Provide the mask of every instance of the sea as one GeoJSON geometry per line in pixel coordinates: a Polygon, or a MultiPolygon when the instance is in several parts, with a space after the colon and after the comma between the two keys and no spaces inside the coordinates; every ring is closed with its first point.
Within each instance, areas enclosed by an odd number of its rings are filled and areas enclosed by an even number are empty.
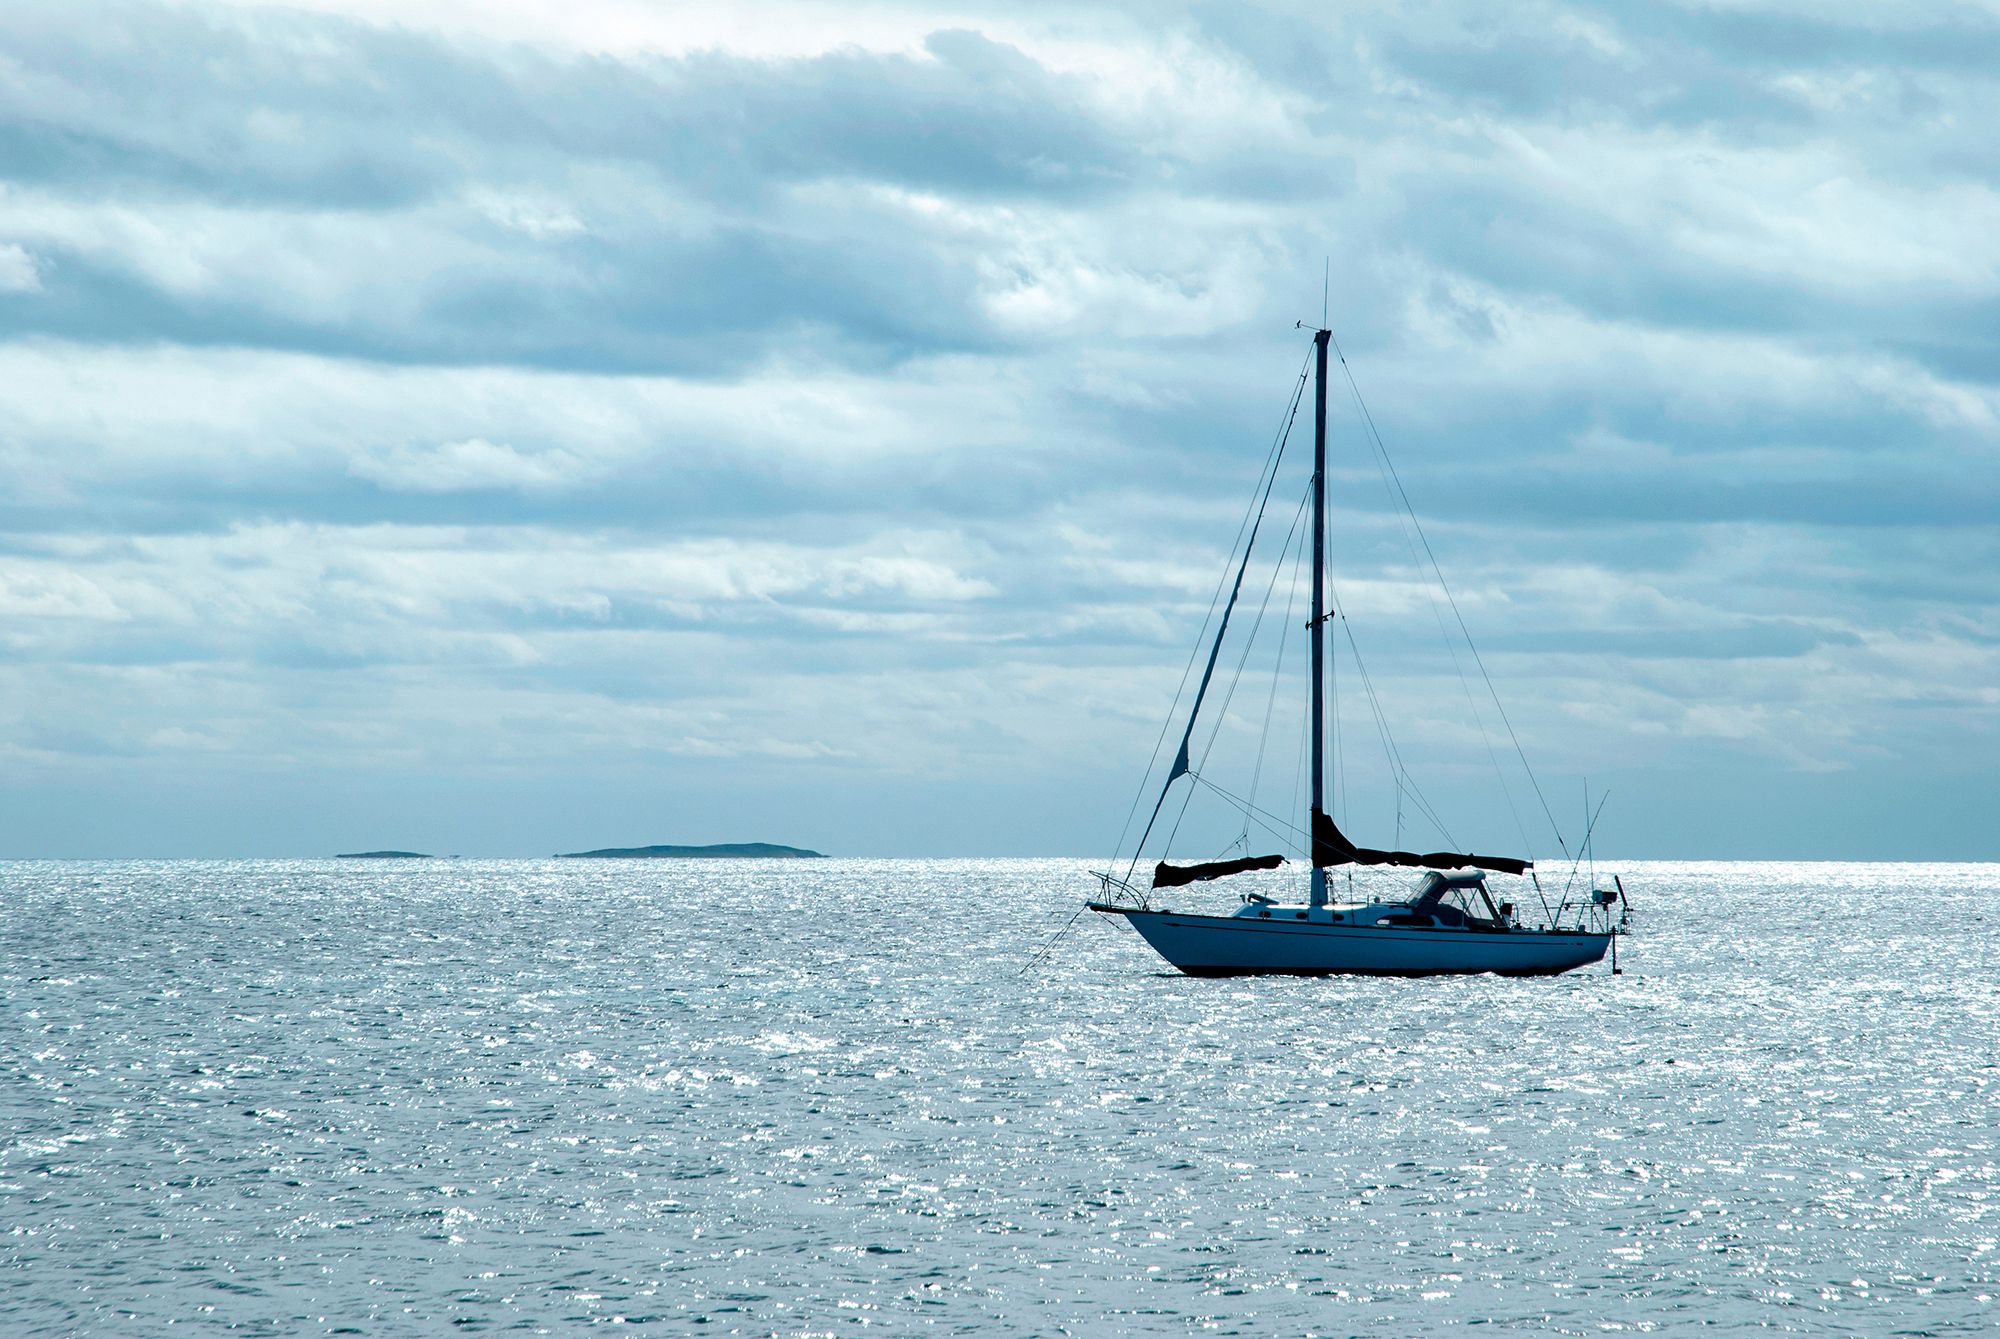
{"type": "MultiPolygon", "coordinates": [[[[649,1334],[732,1335],[1976,1335],[2000,1333],[2000,865],[1617,863],[1633,919],[1618,962],[1547,979],[1192,979],[1173,974],[1122,924],[1076,910],[1096,889],[1084,860],[436,861],[13,862],[0,865],[0,1335],[649,1334]]],[[[1177,910],[1230,900],[1216,889],[1175,891],[1177,910]]]]}

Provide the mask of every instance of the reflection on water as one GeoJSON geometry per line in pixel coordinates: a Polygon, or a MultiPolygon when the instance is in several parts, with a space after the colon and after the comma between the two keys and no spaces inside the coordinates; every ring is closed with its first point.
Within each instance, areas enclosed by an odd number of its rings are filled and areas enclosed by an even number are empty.
{"type": "Polygon", "coordinates": [[[1621,978],[1201,981],[1169,975],[1124,927],[1089,917],[1026,978],[1019,968],[1092,888],[1075,861],[17,863],[0,866],[0,1028],[0,1329],[9,1334],[304,1333],[565,1332],[610,1321],[713,1333],[1428,1334],[1482,1320],[1553,1335],[1638,1331],[1969,1334],[1993,1331],[2000,1218],[1994,866],[1620,865],[1638,908],[1621,978]]]}

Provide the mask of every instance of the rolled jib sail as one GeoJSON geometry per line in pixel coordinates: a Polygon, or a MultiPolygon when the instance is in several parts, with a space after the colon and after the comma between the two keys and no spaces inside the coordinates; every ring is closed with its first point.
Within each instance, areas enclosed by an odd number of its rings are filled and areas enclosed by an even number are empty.
{"type": "Polygon", "coordinates": [[[1284,863],[1284,858],[1277,854],[1179,866],[1162,861],[1156,865],[1152,885],[1155,889],[1179,886],[1193,882],[1218,878],[1253,870],[1276,869],[1284,863]]]}
{"type": "Polygon", "coordinates": [[[1532,867],[1532,862],[1513,858],[1444,852],[1422,854],[1357,847],[1344,836],[1326,813],[1315,809],[1312,814],[1314,865],[1321,867],[1347,864],[1396,866],[1445,870],[1475,868],[1520,876],[1532,867]]]}

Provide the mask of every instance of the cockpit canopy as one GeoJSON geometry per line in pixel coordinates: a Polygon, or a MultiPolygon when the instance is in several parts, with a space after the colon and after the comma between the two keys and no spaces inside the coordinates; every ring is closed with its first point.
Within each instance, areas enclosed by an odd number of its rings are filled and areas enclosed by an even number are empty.
{"type": "Polygon", "coordinates": [[[1450,926],[1498,926],[1506,924],[1506,917],[1494,903],[1485,886],[1485,876],[1481,873],[1450,875],[1432,871],[1422,877],[1409,904],[1411,916],[1431,918],[1434,923],[1450,926]]]}

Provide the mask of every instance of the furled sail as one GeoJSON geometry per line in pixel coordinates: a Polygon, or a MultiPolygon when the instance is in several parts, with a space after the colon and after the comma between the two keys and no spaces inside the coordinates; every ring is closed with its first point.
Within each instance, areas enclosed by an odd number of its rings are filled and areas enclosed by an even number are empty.
{"type": "Polygon", "coordinates": [[[1386,865],[1447,870],[1471,867],[1515,875],[1524,874],[1533,862],[1513,858],[1442,852],[1424,854],[1357,847],[1345,837],[1327,814],[1315,808],[1312,815],[1314,864],[1321,867],[1345,864],[1386,865]]]}
{"type": "MultiPolygon", "coordinates": [[[[1191,775],[1191,742],[1205,697],[1214,674],[1232,613],[1241,592],[1246,572],[1277,475],[1277,467],[1290,434],[1288,421],[1285,437],[1281,439],[1262,480],[1262,492],[1227,600],[1222,606],[1216,634],[1190,708],[1187,724],[1154,809],[1135,848],[1130,869],[1135,867],[1175,782],[1184,775],[1191,775]]],[[[1298,403],[1296,395],[1293,404],[1294,414],[1298,403]]],[[[1299,394],[1304,393],[1301,380],[1299,394]]]]}
{"type": "MultiPolygon", "coordinates": [[[[1216,635],[1194,697],[1185,729],[1168,776],[1168,785],[1191,770],[1190,753],[1191,740],[1200,716],[1200,710],[1213,677],[1232,613],[1239,597],[1263,516],[1263,508],[1261,504],[1251,529],[1227,602],[1223,605],[1216,635]]],[[[1276,476],[1274,469],[1265,487],[1264,502],[1268,502],[1270,487],[1276,476]]]]}
{"type": "Polygon", "coordinates": [[[1284,863],[1284,857],[1277,855],[1270,855],[1177,866],[1162,861],[1156,865],[1152,886],[1157,889],[1182,885],[1197,881],[1208,880],[1253,870],[1276,869],[1284,863]]]}

